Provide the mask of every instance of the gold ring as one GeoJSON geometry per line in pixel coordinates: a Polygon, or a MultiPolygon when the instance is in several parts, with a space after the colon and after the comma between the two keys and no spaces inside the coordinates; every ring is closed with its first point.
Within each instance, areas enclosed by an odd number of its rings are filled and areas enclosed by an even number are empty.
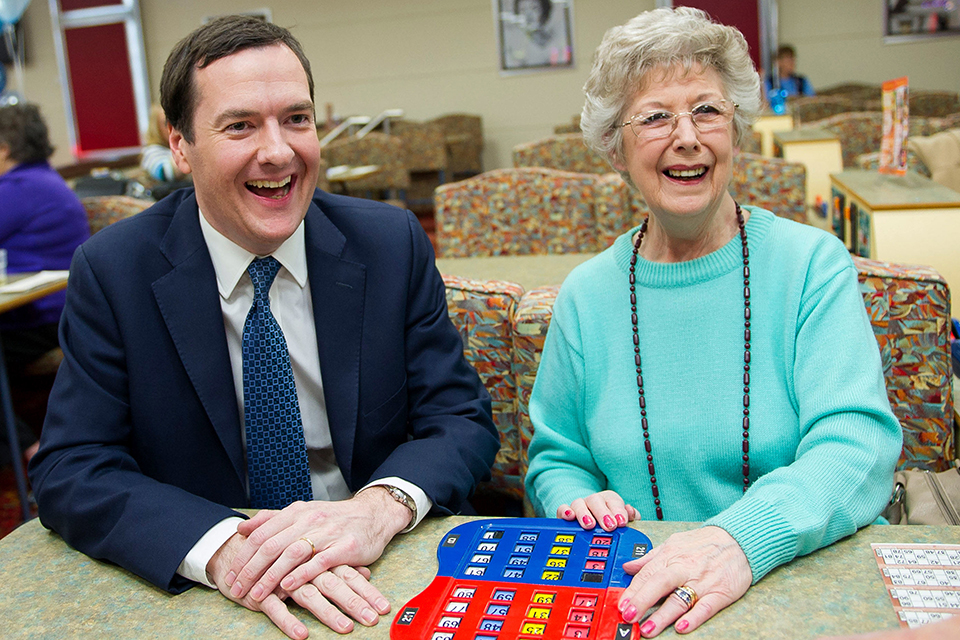
{"type": "Polygon", "coordinates": [[[305,537],[302,537],[298,539],[304,541],[311,546],[311,557],[316,555],[317,552],[315,547],[312,541],[305,537]]]}
{"type": "Polygon", "coordinates": [[[684,585],[675,589],[673,593],[686,605],[688,610],[692,608],[696,604],[698,597],[695,591],[689,586],[684,585]]]}

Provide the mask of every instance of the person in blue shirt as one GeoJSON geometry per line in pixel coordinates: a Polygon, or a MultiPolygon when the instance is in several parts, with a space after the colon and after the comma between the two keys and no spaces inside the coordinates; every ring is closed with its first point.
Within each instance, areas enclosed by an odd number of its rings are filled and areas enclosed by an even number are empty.
{"type": "MultiPolygon", "coordinates": [[[[816,95],[812,85],[806,77],[796,73],[796,51],[791,45],[783,45],[778,48],[777,63],[779,79],[779,87],[783,92],[782,97],[787,98],[797,96],[809,96],[816,95]]],[[[774,79],[771,73],[765,80],[765,91],[767,96],[771,95],[774,83],[774,79]]]]}

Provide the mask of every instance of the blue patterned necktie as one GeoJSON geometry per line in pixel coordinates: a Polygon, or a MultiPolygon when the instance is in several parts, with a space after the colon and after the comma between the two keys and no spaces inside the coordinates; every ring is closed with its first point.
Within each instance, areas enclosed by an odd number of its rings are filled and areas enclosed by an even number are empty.
{"type": "Polygon", "coordinates": [[[281,265],[274,257],[253,260],[247,270],[254,285],[254,299],[244,324],[242,347],[244,408],[250,501],[250,506],[256,508],[282,509],[297,500],[312,500],[312,490],[300,411],[288,348],[281,329],[270,309],[269,291],[281,265]]]}

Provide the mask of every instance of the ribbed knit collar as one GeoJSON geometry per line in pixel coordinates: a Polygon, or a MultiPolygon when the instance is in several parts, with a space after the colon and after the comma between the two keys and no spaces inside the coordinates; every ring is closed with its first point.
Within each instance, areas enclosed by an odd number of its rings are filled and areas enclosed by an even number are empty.
{"type": "MultiPolygon", "coordinates": [[[[738,233],[726,245],[711,253],[693,260],[676,263],[664,263],[648,261],[641,256],[638,259],[635,272],[638,283],[650,288],[667,288],[693,285],[720,277],[742,266],[743,261],[740,238],[738,233]]],[[[740,205],[751,213],[746,224],[748,246],[752,251],[762,243],[775,219],[775,215],[764,209],[747,205],[740,205]]],[[[633,249],[632,238],[639,229],[639,225],[614,240],[613,257],[618,268],[625,274],[629,273],[629,265],[633,249]]]]}

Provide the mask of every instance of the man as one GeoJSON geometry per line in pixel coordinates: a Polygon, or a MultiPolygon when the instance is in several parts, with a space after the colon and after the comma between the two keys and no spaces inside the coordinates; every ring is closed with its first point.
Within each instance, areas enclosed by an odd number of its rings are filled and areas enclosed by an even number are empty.
{"type": "Polygon", "coordinates": [[[426,512],[457,513],[477,482],[487,477],[499,444],[486,392],[463,358],[460,338],[447,317],[443,287],[426,237],[413,215],[379,203],[315,192],[319,163],[311,71],[300,45],[287,30],[254,19],[234,16],[210,22],[176,45],[164,68],[160,91],[177,168],[193,176],[195,190],[180,190],[140,215],[108,227],[81,247],[74,258],[60,338],[65,358],[52,394],[39,452],[30,467],[42,522],[80,551],[116,563],[174,593],[201,581],[251,609],[260,609],[291,638],[306,638],[308,629],[285,608],[288,596],[340,633],[352,630],[352,622],[330,602],[366,626],[390,609],[384,597],[366,581],[367,569],[395,533],[412,528],[426,512]],[[272,507],[243,522],[233,507],[272,507]]]}
{"type": "MultiPolygon", "coordinates": [[[[782,97],[809,96],[815,95],[815,91],[808,79],[804,76],[796,73],[796,53],[793,46],[784,44],[778,48],[777,57],[777,64],[779,87],[782,93],[782,97]]],[[[765,90],[769,100],[772,93],[774,84],[773,75],[768,75],[765,81],[765,90]]]]}

